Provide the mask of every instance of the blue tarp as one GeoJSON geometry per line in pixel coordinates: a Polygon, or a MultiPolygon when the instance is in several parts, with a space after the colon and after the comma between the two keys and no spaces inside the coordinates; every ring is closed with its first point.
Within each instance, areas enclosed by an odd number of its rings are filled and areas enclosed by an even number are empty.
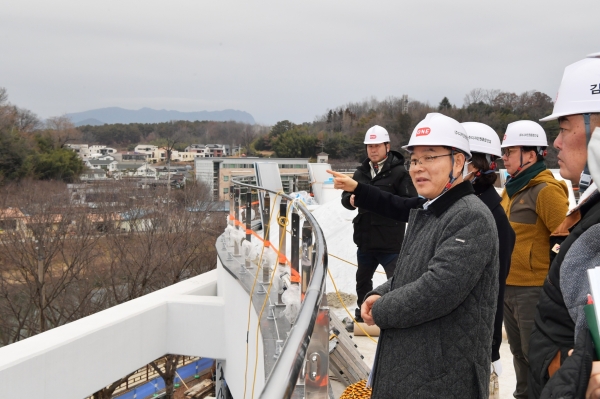
{"type": "MultiPolygon", "coordinates": [[[[164,380],[160,377],[158,377],[124,394],[118,396],[114,396],[113,398],[124,399],[142,399],[150,397],[151,398],[155,394],[160,393],[165,387],[164,380]]],[[[189,377],[199,374],[199,375],[204,374],[204,371],[209,370],[213,364],[213,359],[207,358],[202,358],[198,360],[177,369],[177,372],[181,378],[185,380],[189,377]]],[[[181,383],[177,377],[175,381],[181,383]]]]}

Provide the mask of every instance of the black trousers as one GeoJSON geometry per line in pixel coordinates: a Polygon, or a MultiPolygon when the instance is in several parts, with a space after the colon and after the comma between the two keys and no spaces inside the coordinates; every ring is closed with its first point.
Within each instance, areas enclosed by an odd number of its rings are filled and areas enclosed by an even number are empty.
{"type": "Polygon", "coordinates": [[[356,317],[360,317],[360,308],[364,300],[365,295],[373,289],[373,284],[372,280],[377,267],[381,264],[385,271],[387,278],[391,278],[394,272],[399,254],[397,253],[371,252],[364,252],[359,249],[357,251],[357,260],[358,268],[356,274],[356,282],[357,304],[358,308],[355,312],[356,317]]]}

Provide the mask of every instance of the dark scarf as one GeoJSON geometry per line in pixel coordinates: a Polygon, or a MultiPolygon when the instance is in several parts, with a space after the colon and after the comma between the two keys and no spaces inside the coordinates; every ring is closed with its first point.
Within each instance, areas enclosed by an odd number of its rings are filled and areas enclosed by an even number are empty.
{"type": "Polygon", "coordinates": [[[507,191],[508,197],[510,198],[529,183],[533,178],[546,169],[546,167],[543,161],[538,161],[528,168],[520,172],[516,177],[512,178],[506,183],[505,187],[507,191]]]}

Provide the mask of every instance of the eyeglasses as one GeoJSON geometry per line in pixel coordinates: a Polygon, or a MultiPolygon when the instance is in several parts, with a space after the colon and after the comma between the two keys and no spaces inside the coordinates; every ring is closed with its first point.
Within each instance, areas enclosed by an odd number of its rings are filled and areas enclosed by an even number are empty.
{"type": "Polygon", "coordinates": [[[409,161],[405,161],[404,165],[407,170],[410,170],[411,167],[416,167],[418,163],[420,165],[433,163],[434,159],[441,157],[450,156],[453,154],[451,153],[447,154],[446,154],[434,156],[426,155],[416,159],[412,159],[409,161]]]}
{"type": "Polygon", "coordinates": [[[520,150],[522,148],[504,148],[501,150],[502,156],[507,158],[510,157],[511,154],[520,150]]]}

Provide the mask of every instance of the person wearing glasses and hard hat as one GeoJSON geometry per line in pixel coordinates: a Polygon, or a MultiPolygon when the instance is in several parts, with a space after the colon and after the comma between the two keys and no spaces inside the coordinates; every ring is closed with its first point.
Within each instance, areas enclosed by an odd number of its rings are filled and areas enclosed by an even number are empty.
{"type": "MultiPolygon", "coordinates": [[[[596,161],[588,158],[588,143],[598,140],[600,121],[600,52],[566,67],[552,114],[540,121],[559,120],[560,131],[553,144],[558,151],[558,160],[561,176],[579,186],[581,196],[577,207],[571,210],[563,223],[553,234],[565,238],[562,242],[551,248],[555,255],[545,280],[535,316],[535,325],[530,338],[529,351],[531,399],[540,397],[543,388],[548,383],[544,393],[558,389],[569,390],[569,397],[579,397],[584,394],[588,375],[580,375],[586,369],[580,364],[574,364],[582,354],[582,349],[571,358],[568,353],[575,345],[575,341],[584,348],[589,336],[583,307],[587,304],[587,296],[590,292],[586,270],[600,265],[600,194],[590,172],[589,162],[596,161]]],[[[600,298],[594,298],[598,304],[600,298]]],[[[591,361],[591,355],[586,358],[591,361]]]]}
{"type": "Polygon", "coordinates": [[[415,199],[403,199],[366,184],[354,182],[346,176],[334,172],[334,187],[354,191],[356,205],[379,209],[380,213],[387,215],[397,213],[400,220],[409,212],[408,228],[393,277],[367,295],[361,309],[364,321],[370,325],[377,324],[381,330],[375,360],[370,377],[373,399],[406,397],[443,398],[488,398],[492,337],[498,290],[498,236],[493,216],[487,206],[475,196],[472,184],[463,180],[462,173],[465,163],[471,156],[468,138],[464,128],[456,120],[437,113],[430,113],[415,128],[406,148],[412,155],[406,164],[418,194],[422,197],[421,206],[408,211],[415,199]]]}
{"type": "Polygon", "coordinates": [[[510,271],[507,279],[504,300],[504,324],[513,360],[516,377],[516,388],[513,394],[516,399],[528,399],[527,381],[529,365],[528,361],[529,339],[534,322],[536,307],[548,270],[550,259],[550,235],[563,221],[568,210],[568,188],[564,182],[556,180],[550,171],[545,168],[544,157],[546,153],[547,141],[544,129],[536,121],[522,120],[510,123],[507,127],[502,144],[502,159],[510,176],[503,191],[501,204],[516,235],[515,247],[512,253],[510,271]]]}
{"type": "MultiPolygon", "coordinates": [[[[393,274],[403,240],[406,224],[402,222],[384,217],[359,207],[358,214],[353,220],[354,232],[353,238],[357,248],[357,262],[356,281],[357,307],[355,311],[355,319],[359,322],[363,321],[360,315],[360,309],[365,295],[373,289],[372,279],[377,267],[381,264],[385,271],[387,278],[390,278],[393,274]]],[[[367,153],[367,157],[354,173],[353,179],[359,182],[375,186],[384,191],[403,197],[413,197],[417,195],[409,175],[404,166],[404,158],[400,153],[390,150],[390,138],[386,128],[376,125],[367,130],[364,141],[367,153]]],[[[357,208],[354,203],[354,194],[343,191],[341,201],[343,206],[348,209],[353,210],[357,208]]],[[[352,331],[354,324],[350,323],[347,328],[352,331]]]]}
{"type": "Polygon", "coordinates": [[[515,244],[515,234],[501,205],[501,198],[494,187],[497,177],[497,169],[496,160],[501,157],[501,145],[497,132],[489,126],[479,122],[466,122],[462,124],[468,135],[472,157],[467,166],[465,180],[471,181],[476,195],[490,210],[494,218],[499,240],[499,287],[497,304],[494,323],[494,327],[491,356],[492,366],[492,374],[490,382],[490,398],[499,398],[499,385],[498,378],[502,372],[502,365],[500,359],[500,347],[502,340],[502,334],[504,299],[505,284],[510,268],[511,255],[515,244]]]}

